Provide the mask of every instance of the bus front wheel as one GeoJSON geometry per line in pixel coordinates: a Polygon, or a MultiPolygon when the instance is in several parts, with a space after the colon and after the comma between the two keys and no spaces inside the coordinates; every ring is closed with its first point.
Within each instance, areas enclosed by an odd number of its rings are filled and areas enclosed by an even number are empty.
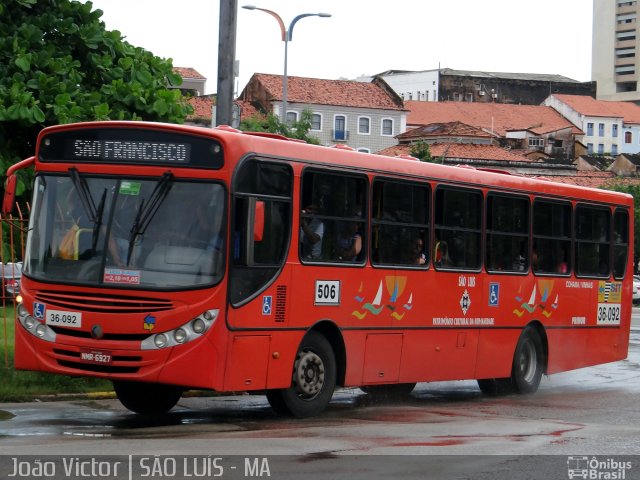
{"type": "Polygon", "coordinates": [[[323,411],[331,400],[336,384],[336,362],[333,350],[327,339],[318,332],[311,331],[304,338],[298,350],[294,364],[291,387],[284,389],[270,390],[266,392],[267,398],[274,411],[281,414],[288,413],[299,419],[316,415],[323,411]]]}
{"type": "Polygon", "coordinates": [[[114,390],[120,402],[128,409],[136,413],[147,415],[160,414],[167,412],[177,404],[182,395],[183,390],[179,387],[169,385],[122,381],[113,381],[114,390]]]}
{"type": "Polygon", "coordinates": [[[516,392],[523,394],[527,394],[536,392],[539,386],[543,372],[543,351],[541,338],[537,331],[533,328],[527,327],[520,336],[514,355],[512,370],[512,381],[516,392]]]}

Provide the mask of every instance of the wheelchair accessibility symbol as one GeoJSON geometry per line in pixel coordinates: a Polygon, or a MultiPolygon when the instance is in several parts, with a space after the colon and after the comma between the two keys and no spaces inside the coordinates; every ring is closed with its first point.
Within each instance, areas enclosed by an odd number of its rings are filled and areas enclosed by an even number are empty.
{"type": "Polygon", "coordinates": [[[262,308],[262,315],[271,315],[272,311],[272,296],[265,296],[263,297],[262,308]]]}
{"type": "Polygon", "coordinates": [[[499,283],[490,283],[489,287],[489,306],[498,306],[499,304],[499,283]]]}

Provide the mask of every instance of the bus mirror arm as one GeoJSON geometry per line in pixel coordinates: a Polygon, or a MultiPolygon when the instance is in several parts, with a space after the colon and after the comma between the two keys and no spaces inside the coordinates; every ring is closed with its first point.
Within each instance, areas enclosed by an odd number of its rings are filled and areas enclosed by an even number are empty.
{"type": "Polygon", "coordinates": [[[2,204],[2,216],[9,216],[14,208],[17,185],[18,177],[17,179],[16,171],[32,166],[35,162],[35,157],[32,156],[13,165],[6,171],[7,179],[6,179],[4,196],[2,204]]]}

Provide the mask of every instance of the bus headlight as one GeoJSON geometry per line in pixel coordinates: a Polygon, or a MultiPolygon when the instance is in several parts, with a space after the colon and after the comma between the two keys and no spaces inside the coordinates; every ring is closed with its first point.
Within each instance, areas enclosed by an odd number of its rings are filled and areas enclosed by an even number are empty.
{"type": "Polygon", "coordinates": [[[182,328],[177,328],[174,332],[173,336],[176,342],[179,343],[183,343],[187,340],[188,336],[186,331],[182,328]]]}
{"type": "Polygon", "coordinates": [[[200,318],[197,318],[191,322],[191,324],[192,328],[195,333],[199,334],[203,333],[206,329],[206,324],[204,320],[200,318]]]}
{"type": "Polygon", "coordinates": [[[36,323],[35,319],[34,318],[30,316],[26,316],[25,320],[24,321],[24,325],[28,330],[32,330],[34,327],[36,323]]]}
{"type": "Polygon", "coordinates": [[[179,327],[170,331],[151,335],[141,342],[140,348],[143,350],[158,349],[184,344],[195,340],[208,331],[215,322],[219,314],[219,309],[213,309],[203,312],[202,314],[179,327]]]}
{"type": "Polygon", "coordinates": [[[50,342],[55,342],[56,338],[56,332],[48,325],[39,321],[31,315],[24,303],[17,303],[16,309],[17,319],[27,332],[42,340],[50,342]]]}
{"type": "Polygon", "coordinates": [[[154,336],[154,343],[157,348],[162,348],[166,346],[167,344],[167,337],[163,334],[161,333],[154,336]]]}
{"type": "Polygon", "coordinates": [[[36,327],[35,332],[35,334],[39,337],[41,338],[45,336],[46,334],[46,325],[42,324],[40,324],[36,327]]]}

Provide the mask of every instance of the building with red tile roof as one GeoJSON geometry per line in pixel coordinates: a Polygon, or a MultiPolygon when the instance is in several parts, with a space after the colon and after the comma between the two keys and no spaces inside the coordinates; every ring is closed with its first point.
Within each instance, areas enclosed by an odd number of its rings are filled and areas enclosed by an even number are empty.
{"type": "MultiPolygon", "coordinates": [[[[287,84],[287,116],[290,122],[299,119],[304,110],[310,110],[312,114],[312,126],[310,134],[318,139],[321,144],[343,144],[361,151],[372,152],[394,145],[396,135],[406,130],[406,111],[401,98],[382,81],[370,83],[345,80],[334,80],[289,76],[287,84]]],[[[256,73],[252,77],[238,98],[252,105],[264,113],[271,113],[280,116],[283,105],[283,76],[277,75],[256,73]]]]}
{"type": "Polygon", "coordinates": [[[174,87],[184,91],[190,91],[195,96],[199,96],[204,95],[206,84],[206,77],[203,76],[194,69],[190,67],[173,67],[173,72],[181,76],[182,78],[182,84],[174,87]]]}
{"type": "Polygon", "coordinates": [[[514,149],[524,149],[532,151],[539,151],[550,157],[569,158],[573,156],[574,136],[582,132],[551,107],[528,105],[515,105],[492,103],[450,102],[430,102],[408,101],[404,104],[409,110],[407,122],[408,127],[414,127],[436,123],[443,123],[459,121],[482,130],[492,135],[502,146],[514,149]]]}
{"type": "Polygon", "coordinates": [[[587,147],[587,154],[609,155],[616,156],[621,153],[627,153],[632,154],[640,152],[640,107],[630,102],[598,100],[592,97],[573,95],[552,94],[543,103],[551,107],[584,132],[576,138],[587,147]]]}

